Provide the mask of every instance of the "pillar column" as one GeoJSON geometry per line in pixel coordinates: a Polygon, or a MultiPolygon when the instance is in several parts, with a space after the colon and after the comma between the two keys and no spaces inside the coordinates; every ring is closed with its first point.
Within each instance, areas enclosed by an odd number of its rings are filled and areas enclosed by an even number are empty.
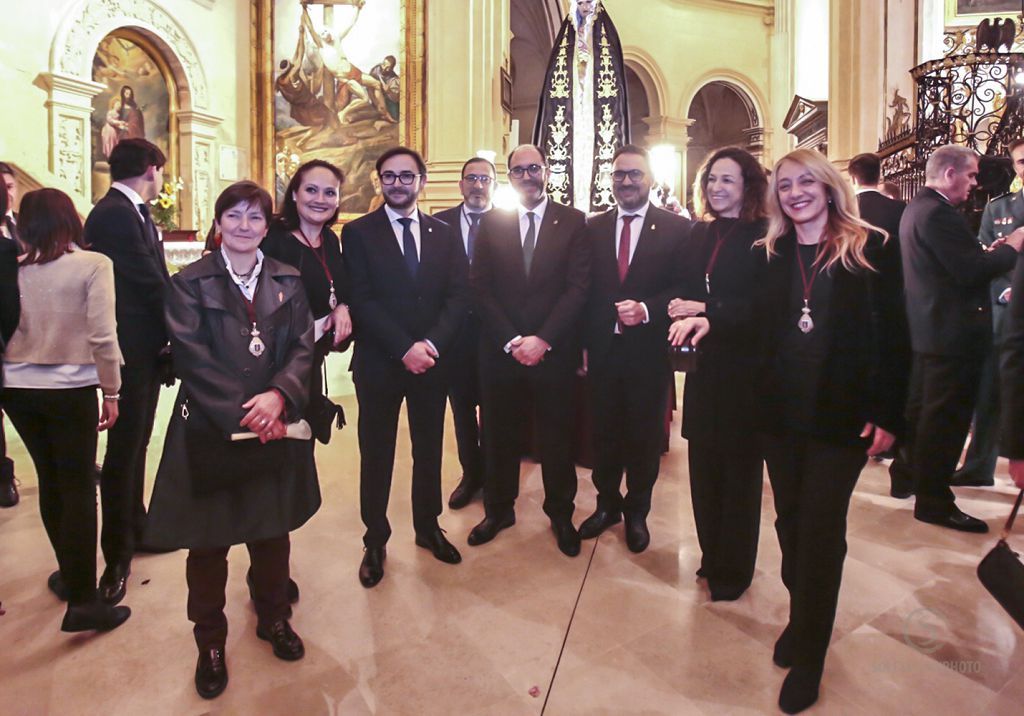
{"type": "Polygon", "coordinates": [[[105,85],[58,73],[42,73],[41,77],[45,83],[49,95],[45,104],[48,113],[49,149],[49,169],[62,183],[61,188],[70,194],[79,207],[91,204],[91,178],[92,156],[90,118],[93,110],[92,99],[105,89],[105,85]]]}
{"type": "Polygon", "coordinates": [[[426,99],[424,113],[426,128],[425,157],[428,165],[429,181],[423,200],[425,207],[432,210],[454,205],[462,200],[457,185],[463,163],[481,149],[496,152],[501,174],[508,146],[508,119],[501,102],[501,70],[508,65],[510,34],[510,0],[462,0],[458,3],[442,2],[426,2],[427,22],[426,99]]]}
{"type": "Polygon", "coordinates": [[[661,115],[649,117],[642,120],[648,127],[648,146],[652,148],[661,145],[669,145],[674,148],[677,159],[677,169],[674,178],[673,188],[681,200],[685,202],[686,189],[684,185],[687,175],[687,149],[689,141],[688,130],[695,120],[688,118],[678,118],[661,115]]]}
{"type": "Polygon", "coordinates": [[[217,129],[223,121],[222,117],[198,111],[179,111],[176,116],[179,130],[180,152],[180,173],[185,185],[180,195],[181,204],[180,217],[181,227],[204,232],[212,222],[216,182],[216,145],[217,129]]]}

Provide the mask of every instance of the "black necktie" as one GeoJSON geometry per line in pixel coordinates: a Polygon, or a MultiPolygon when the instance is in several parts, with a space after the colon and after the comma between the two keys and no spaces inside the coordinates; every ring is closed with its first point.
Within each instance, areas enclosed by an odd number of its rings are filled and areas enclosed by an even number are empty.
{"type": "Polygon", "coordinates": [[[159,241],[158,234],[147,204],[141,202],[137,207],[143,218],[145,229],[154,247],[158,245],[159,241]]]}
{"type": "Polygon", "coordinates": [[[419,261],[414,238],[411,229],[412,219],[408,217],[398,218],[399,223],[403,225],[403,249],[406,265],[411,275],[414,279],[417,277],[419,261]]]}
{"type": "Polygon", "coordinates": [[[473,258],[474,246],[479,226],[479,223],[482,215],[479,213],[468,213],[470,224],[467,240],[467,257],[471,264],[473,258]]]}
{"type": "Polygon", "coordinates": [[[536,244],[536,234],[535,213],[531,211],[526,213],[529,223],[528,229],[523,244],[523,250],[524,266],[527,277],[529,276],[534,252],[536,244]]]}

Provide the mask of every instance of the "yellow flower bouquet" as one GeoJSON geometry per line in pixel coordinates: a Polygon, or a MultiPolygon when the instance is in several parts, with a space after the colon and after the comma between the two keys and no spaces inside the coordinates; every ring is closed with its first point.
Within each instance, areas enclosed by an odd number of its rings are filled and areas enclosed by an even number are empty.
{"type": "Polygon", "coordinates": [[[151,207],[151,215],[155,224],[165,231],[175,231],[178,227],[177,221],[178,213],[178,192],[185,187],[182,178],[166,177],[160,192],[150,203],[151,207]]]}

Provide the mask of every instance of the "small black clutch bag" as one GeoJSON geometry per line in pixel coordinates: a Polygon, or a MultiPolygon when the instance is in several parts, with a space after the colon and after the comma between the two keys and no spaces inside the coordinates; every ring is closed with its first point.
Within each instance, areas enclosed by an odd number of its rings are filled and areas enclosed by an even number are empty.
{"type": "Polygon", "coordinates": [[[983,559],[979,565],[977,571],[980,581],[1012,618],[1024,629],[1024,565],[1019,554],[1015,553],[1007,543],[1007,539],[1024,497],[1024,489],[1018,497],[999,541],[983,559]]]}
{"type": "Polygon", "coordinates": [[[678,346],[674,346],[670,344],[668,349],[670,361],[673,371],[678,372],[693,372],[698,368],[699,348],[693,345],[691,337],[687,337],[683,344],[678,346]]]}

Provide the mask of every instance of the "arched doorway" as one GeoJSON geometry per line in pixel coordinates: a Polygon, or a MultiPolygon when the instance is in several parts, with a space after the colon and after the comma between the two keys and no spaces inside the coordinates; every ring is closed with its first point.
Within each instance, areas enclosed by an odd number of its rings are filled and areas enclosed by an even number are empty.
{"type": "Polygon", "coordinates": [[[636,69],[627,61],[625,67],[626,80],[630,119],[631,142],[646,149],[649,129],[648,121],[651,116],[651,104],[646,87],[636,69]]]}
{"type": "Polygon", "coordinates": [[[687,175],[686,179],[687,199],[691,199],[692,184],[705,157],[716,149],[727,146],[738,146],[746,148],[759,158],[763,149],[763,128],[754,102],[743,89],[729,82],[716,80],[705,84],[696,94],[690,104],[687,115],[692,122],[689,131],[689,142],[687,148],[687,175]]]}
{"type": "Polygon", "coordinates": [[[548,61],[558,30],[564,18],[557,0],[510,0],[510,28],[513,36],[510,45],[510,71],[512,83],[512,120],[518,123],[518,134],[510,138],[513,145],[531,141],[538,105],[548,61]]]}

